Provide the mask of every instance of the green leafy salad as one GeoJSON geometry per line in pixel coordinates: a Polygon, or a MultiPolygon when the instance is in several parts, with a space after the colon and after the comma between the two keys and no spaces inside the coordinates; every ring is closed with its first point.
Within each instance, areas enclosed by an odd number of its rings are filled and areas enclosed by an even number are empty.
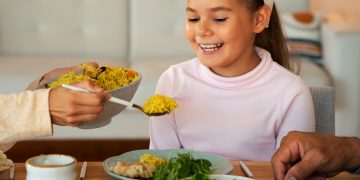
{"type": "Polygon", "coordinates": [[[181,154],[179,152],[178,157],[174,157],[168,160],[168,163],[158,166],[152,178],[154,180],[177,180],[185,178],[195,180],[207,180],[209,175],[212,173],[212,169],[211,171],[210,168],[212,165],[210,161],[206,159],[195,159],[192,155],[191,153],[187,153],[181,154]]]}

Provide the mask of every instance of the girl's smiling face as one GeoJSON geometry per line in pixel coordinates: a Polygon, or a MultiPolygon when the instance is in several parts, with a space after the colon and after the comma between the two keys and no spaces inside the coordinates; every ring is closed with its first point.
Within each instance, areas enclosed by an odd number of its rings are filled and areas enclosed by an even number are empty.
{"type": "Polygon", "coordinates": [[[253,16],[239,0],[187,0],[186,17],[187,15],[186,28],[186,36],[192,47],[203,65],[207,66],[214,72],[223,76],[237,76],[247,72],[256,66],[260,61],[255,53],[253,45],[255,36],[255,24],[253,16]]]}

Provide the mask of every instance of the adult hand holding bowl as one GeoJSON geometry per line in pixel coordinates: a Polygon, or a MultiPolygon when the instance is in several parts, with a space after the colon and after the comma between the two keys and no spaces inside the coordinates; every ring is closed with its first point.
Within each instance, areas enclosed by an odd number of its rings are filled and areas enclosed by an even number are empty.
{"type": "MultiPolygon", "coordinates": [[[[87,64],[82,64],[79,68],[84,71],[78,75],[76,72],[70,71],[62,75],[54,81],[50,82],[47,87],[54,88],[63,84],[68,84],[85,80],[89,80],[93,82],[97,85],[101,87],[113,97],[119,98],[128,101],[132,99],[140,83],[141,79],[141,75],[134,71],[129,69],[118,67],[111,67],[107,66],[97,67],[87,64]]],[[[100,127],[107,125],[111,122],[111,118],[121,112],[126,106],[107,101],[104,106],[104,108],[97,119],[94,121],[85,122],[77,127],[84,129],[88,129],[100,127]]]]}

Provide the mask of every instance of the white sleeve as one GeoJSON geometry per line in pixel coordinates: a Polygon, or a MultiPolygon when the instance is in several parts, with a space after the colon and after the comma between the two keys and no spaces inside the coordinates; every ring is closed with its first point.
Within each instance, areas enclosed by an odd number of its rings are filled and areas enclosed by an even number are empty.
{"type": "Polygon", "coordinates": [[[305,85],[300,78],[291,84],[290,84],[283,96],[282,105],[282,116],[283,116],[281,125],[277,133],[276,142],[276,148],[279,148],[281,141],[281,139],[285,136],[291,131],[314,132],[315,130],[315,116],[314,107],[311,95],[309,88],[305,85]]]}
{"type": "Polygon", "coordinates": [[[36,137],[52,135],[52,125],[49,110],[48,103],[48,99],[49,89],[41,89],[43,90],[30,91],[26,91],[21,93],[15,94],[0,95],[0,150],[5,151],[9,149],[16,141],[23,140],[36,137]]]}

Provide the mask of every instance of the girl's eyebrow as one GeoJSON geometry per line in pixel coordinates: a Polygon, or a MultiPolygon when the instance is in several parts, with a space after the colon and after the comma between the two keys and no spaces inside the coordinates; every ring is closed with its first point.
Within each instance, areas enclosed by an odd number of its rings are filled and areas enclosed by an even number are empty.
{"type": "Polygon", "coordinates": [[[194,8],[188,7],[186,8],[186,12],[196,12],[196,10],[192,9],[194,8]]]}
{"type": "Polygon", "coordinates": [[[211,8],[210,11],[216,12],[219,11],[232,11],[232,9],[227,7],[222,6],[218,6],[218,7],[211,8]]]}
{"type": "MultiPolygon", "coordinates": [[[[232,9],[227,7],[221,6],[216,7],[210,8],[210,11],[214,12],[221,11],[232,11],[232,9]]],[[[188,12],[196,12],[196,10],[190,7],[187,7],[186,10],[188,12]]]]}

